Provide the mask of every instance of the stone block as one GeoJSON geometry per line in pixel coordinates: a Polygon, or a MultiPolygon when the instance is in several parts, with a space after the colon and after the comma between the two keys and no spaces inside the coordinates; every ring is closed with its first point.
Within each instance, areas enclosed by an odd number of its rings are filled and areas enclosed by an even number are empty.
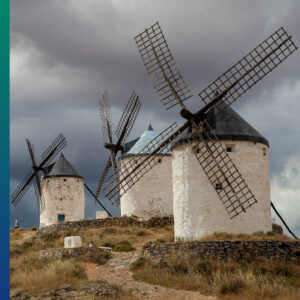
{"type": "Polygon", "coordinates": [[[82,243],[81,238],[80,236],[68,236],[70,237],[65,237],[64,240],[64,248],[75,248],[82,247],[82,243]]]}
{"type": "Polygon", "coordinates": [[[108,215],[106,211],[96,211],[96,219],[103,219],[108,218],[108,215]]]}

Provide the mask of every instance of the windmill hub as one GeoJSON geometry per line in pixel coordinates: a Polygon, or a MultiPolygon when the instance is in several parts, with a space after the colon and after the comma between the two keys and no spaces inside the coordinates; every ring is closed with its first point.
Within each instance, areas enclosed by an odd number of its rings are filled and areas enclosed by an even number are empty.
{"type": "Polygon", "coordinates": [[[111,143],[104,143],[104,147],[107,149],[110,149],[116,151],[114,152],[123,151],[124,149],[124,147],[120,145],[111,143]]]}

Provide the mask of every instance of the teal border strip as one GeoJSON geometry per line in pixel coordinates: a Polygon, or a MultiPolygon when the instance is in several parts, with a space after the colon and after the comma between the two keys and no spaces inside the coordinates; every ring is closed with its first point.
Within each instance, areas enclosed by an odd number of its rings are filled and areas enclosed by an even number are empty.
{"type": "Polygon", "coordinates": [[[0,18],[1,22],[0,27],[0,59],[1,63],[0,74],[0,118],[1,138],[0,155],[1,159],[0,168],[0,201],[0,225],[1,226],[0,235],[0,299],[9,299],[9,41],[10,35],[9,31],[10,27],[10,12],[9,10],[10,4],[8,0],[0,0],[0,18]]]}

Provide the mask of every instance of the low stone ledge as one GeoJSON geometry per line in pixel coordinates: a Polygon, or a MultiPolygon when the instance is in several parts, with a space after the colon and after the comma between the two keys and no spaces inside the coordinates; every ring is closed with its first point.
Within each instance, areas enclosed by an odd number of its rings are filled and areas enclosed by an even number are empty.
{"type": "Polygon", "coordinates": [[[99,264],[104,264],[109,260],[110,256],[111,249],[106,247],[102,248],[92,247],[79,247],[77,248],[65,248],[46,250],[40,250],[39,255],[39,259],[42,260],[50,259],[55,258],[62,259],[66,258],[73,257],[79,260],[87,262],[91,262],[99,264]]]}
{"type": "Polygon", "coordinates": [[[57,224],[51,225],[40,229],[35,233],[39,236],[43,234],[55,231],[66,230],[78,229],[88,227],[95,227],[118,226],[135,226],[149,228],[157,227],[161,227],[174,224],[174,220],[173,216],[157,217],[153,217],[145,219],[132,217],[123,216],[121,217],[117,217],[100,219],[80,220],[81,221],[64,222],[57,224]]]}
{"type": "Polygon", "coordinates": [[[228,260],[239,261],[249,261],[247,262],[256,261],[271,260],[286,261],[300,263],[300,241],[287,241],[265,240],[254,240],[256,241],[245,240],[241,241],[222,241],[184,242],[165,244],[157,244],[147,245],[142,248],[142,254],[151,258],[152,259],[171,259],[179,257],[188,259],[193,258],[216,259],[224,261],[228,260]]]}

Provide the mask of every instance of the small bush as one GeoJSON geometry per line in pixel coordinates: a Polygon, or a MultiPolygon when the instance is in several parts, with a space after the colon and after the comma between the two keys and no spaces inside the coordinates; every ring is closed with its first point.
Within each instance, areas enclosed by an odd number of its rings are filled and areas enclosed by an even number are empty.
{"type": "Polygon", "coordinates": [[[53,232],[45,233],[40,236],[41,239],[46,242],[52,242],[60,238],[60,234],[56,231],[53,232]]]}
{"type": "Polygon", "coordinates": [[[183,274],[187,274],[188,272],[188,267],[182,264],[174,264],[173,267],[173,272],[176,273],[183,274]]]}
{"type": "Polygon", "coordinates": [[[159,243],[165,243],[167,242],[163,239],[157,239],[156,242],[159,243]]]}
{"type": "Polygon", "coordinates": [[[111,242],[106,242],[102,245],[105,247],[115,248],[113,247],[116,245],[111,242]]]}
{"type": "Polygon", "coordinates": [[[267,234],[267,236],[274,236],[275,234],[276,233],[272,231],[268,231],[267,234]]]}
{"type": "Polygon", "coordinates": [[[293,276],[293,271],[288,268],[287,266],[282,265],[278,265],[276,266],[275,266],[273,270],[274,272],[274,274],[289,278],[293,276]]]}
{"type": "Polygon", "coordinates": [[[144,266],[146,262],[146,261],[145,257],[139,257],[136,261],[131,264],[130,269],[132,270],[136,270],[144,266]]]}
{"type": "Polygon", "coordinates": [[[234,280],[222,285],[220,289],[220,293],[223,295],[232,294],[238,294],[241,290],[245,288],[246,285],[245,284],[242,280],[236,279],[238,280],[234,280]]]}
{"type": "Polygon", "coordinates": [[[87,277],[85,270],[78,264],[75,264],[74,267],[75,268],[71,271],[73,276],[74,277],[78,279],[86,279],[87,277]]]}
{"type": "Polygon", "coordinates": [[[36,227],[32,227],[31,229],[32,231],[36,231],[38,229],[36,227]]]}
{"type": "Polygon", "coordinates": [[[212,273],[212,267],[210,261],[202,261],[198,263],[195,268],[195,272],[201,274],[205,275],[206,276],[210,276],[212,273]]]}
{"type": "Polygon", "coordinates": [[[137,236],[145,236],[147,233],[144,231],[138,231],[137,234],[137,236]]]}
{"type": "Polygon", "coordinates": [[[111,228],[109,227],[104,229],[103,233],[108,234],[113,234],[117,233],[117,230],[115,228],[111,228]]]}
{"type": "Polygon", "coordinates": [[[118,244],[114,246],[113,250],[116,251],[124,252],[128,252],[136,250],[135,248],[129,245],[122,244],[118,244]]]}

